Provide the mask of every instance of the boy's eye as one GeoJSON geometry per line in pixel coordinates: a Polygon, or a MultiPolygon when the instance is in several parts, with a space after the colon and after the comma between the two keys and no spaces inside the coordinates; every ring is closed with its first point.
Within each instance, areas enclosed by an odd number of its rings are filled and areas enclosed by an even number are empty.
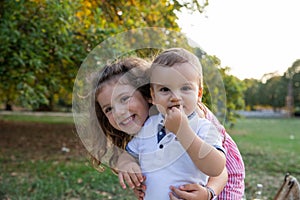
{"type": "Polygon", "coordinates": [[[187,91],[193,89],[189,86],[183,86],[182,89],[183,91],[187,91]]]}
{"type": "Polygon", "coordinates": [[[169,88],[165,87],[163,87],[159,89],[159,91],[164,92],[168,92],[169,90],[169,88]]]}

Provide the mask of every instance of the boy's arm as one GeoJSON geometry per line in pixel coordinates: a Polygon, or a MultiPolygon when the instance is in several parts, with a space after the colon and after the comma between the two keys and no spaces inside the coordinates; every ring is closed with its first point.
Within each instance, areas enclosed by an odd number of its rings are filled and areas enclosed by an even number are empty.
{"type": "Polygon", "coordinates": [[[174,107],[168,111],[166,118],[165,123],[166,128],[176,134],[177,138],[181,144],[187,151],[187,152],[194,163],[201,171],[207,175],[212,177],[220,175],[225,167],[225,163],[226,161],[224,153],[218,150],[212,146],[208,144],[194,133],[194,132],[190,126],[187,118],[182,109],[174,107]]]}
{"type": "Polygon", "coordinates": [[[212,146],[206,143],[194,133],[190,126],[186,127],[181,127],[177,133],[177,137],[183,147],[184,147],[196,166],[204,173],[209,176],[213,176],[211,177],[218,176],[222,172],[225,166],[225,162],[226,162],[224,153],[218,150],[212,146]]]}
{"type": "Polygon", "coordinates": [[[125,151],[119,156],[117,164],[119,181],[120,184],[123,189],[126,189],[126,185],[125,182],[127,183],[130,188],[134,188],[140,186],[144,179],[142,175],[140,167],[136,159],[128,153],[125,151]]]}

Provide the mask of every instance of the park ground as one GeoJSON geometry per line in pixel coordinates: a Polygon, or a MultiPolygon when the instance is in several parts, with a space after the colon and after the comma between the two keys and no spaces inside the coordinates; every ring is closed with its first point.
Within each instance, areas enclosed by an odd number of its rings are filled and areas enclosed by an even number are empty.
{"type": "MultiPolygon", "coordinates": [[[[68,116],[68,121],[62,122],[60,116],[53,116],[42,123],[44,116],[30,117],[21,117],[13,116],[14,120],[8,117],[0,117],[0,199],[105,199],[134,199],[132,192],[129,190],[122,190],[118,184],[117,177],[108,170],[101,174],[90,166],[85,150],[77,136],[75,127],[70,116],[68,116]]],[[[255,192],[257,183],[263,184],[263,193],[266,199],[272,199],[283,180],[285,173],[289,172],[294,175],[299,179],[300,175],[300,159],[298,154],[300,151],[300,119],[257,119],[253,119],[242,119],[238,121],[233,129],[229,131],[239,147],[244,159],[246,168],[246,195],[247,199],[251,199],[255,192]]]]}
{"type": "Polygon", "coordinates": [[[62,116],[53,116],[44,120],[48,122],[40,122],[44,116],[40,116],[24,118],[24,116],[14,116],[14,121],[7,115],[3,121],[0,114],[0,200],[25,199],[70,199],[74,200],[85,199],[117,199],[126,200],[135,199],[131,190],[122,190],[117,181],[117,177],[108,170],[101,174],[93,168],[90,164],[86,151],[77,135],[75,125],[69,121],[73,121],[69,117],[65,122],[61,122],[62,116]]]}

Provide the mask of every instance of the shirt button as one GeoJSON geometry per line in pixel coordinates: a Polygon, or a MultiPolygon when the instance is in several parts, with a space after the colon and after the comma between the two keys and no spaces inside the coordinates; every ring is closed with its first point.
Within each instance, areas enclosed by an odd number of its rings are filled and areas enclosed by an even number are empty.
{"type": "Polygon", "coordinates": [[[160,143],[159,148],[162,149],[163,147],[162,143],[161,145],[160,143]]]}

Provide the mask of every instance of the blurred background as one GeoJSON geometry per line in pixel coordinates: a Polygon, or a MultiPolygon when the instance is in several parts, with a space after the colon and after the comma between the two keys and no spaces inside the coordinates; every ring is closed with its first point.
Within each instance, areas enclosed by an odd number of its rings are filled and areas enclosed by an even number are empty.
{"type": "MultiPolygon", "coordinates": [[[[189,16],[210,17],[209,13],[210,1],[184,0],[172,0],[150,1],[133,0],[129,1],[80,0],[2,0],[0,5],[0,199],[134,199],[131,190],[124,191],[118,186],[117,177],[108,170],[101,173],[91,167],[86,157],[86,152],[77,136],[72,117],[72,97],[73,87],[77,72],[89,52],[103,41],[125,31],[146,27],[162,27],[172,31],[186,33],[188,29],[181,23],[189,16]]],[[[258,78],[238,76],[231,72],[231,66],[223,64],[217,54],[211,54],[200,48],[195,48],[194,52],[206,68],[205,83],[213,82],[215,77],[209,69],[216,67],[223,80],[227,99],[210,99],[211,92],[219,93],[205,89],[203,101],[215,112],[212,101],[226,101],[226,108],[221,120],[237,143],[244,158],[247,172],[246,183],[246,196],[249,200],[255,193],[257,184],[263,184],[264,199],[272,198],[287,172],[300,177],[300,160],[299,156],[300,128],[299,118],[300,114],[300,56],[281,66],[284,70],[280,73],[272,71],[263,74],[258,78]]]]}

